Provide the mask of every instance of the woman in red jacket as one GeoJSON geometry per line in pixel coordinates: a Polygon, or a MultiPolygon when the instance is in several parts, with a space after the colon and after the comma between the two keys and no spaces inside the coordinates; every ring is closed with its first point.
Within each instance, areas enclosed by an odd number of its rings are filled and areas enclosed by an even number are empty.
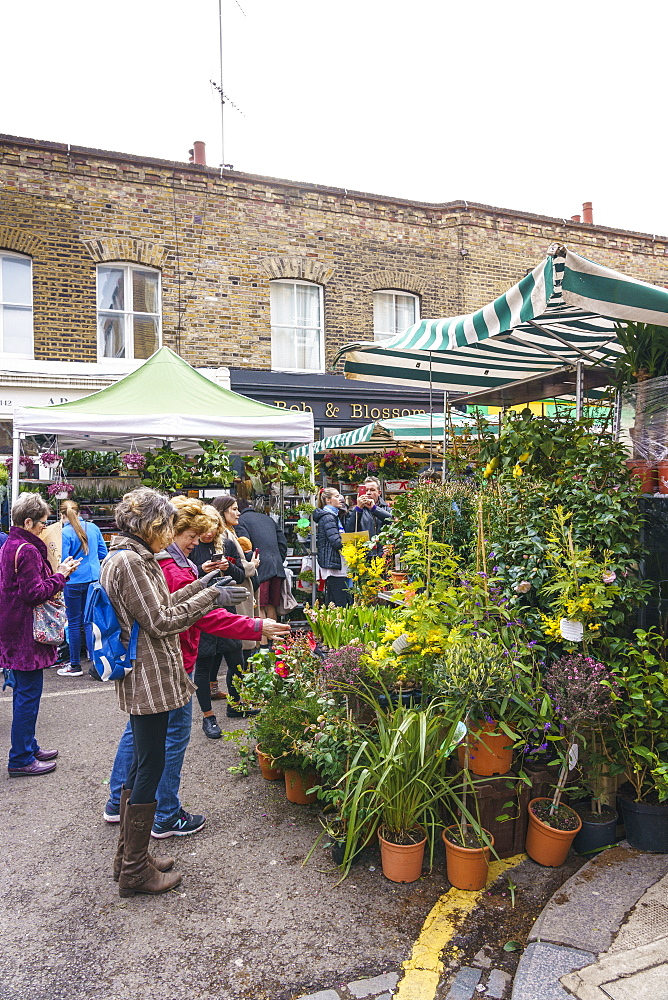
{"type": "MultiPolygon", "coordinates": [[[[205,822],[205,815],[190,814],[183,809],[178,795],[183,761],[189,741],[192,721],[192,701],[169,713],[164,770],[157,791],[157,805],[152,835],[156,840],[199,832],[205,822]]],[[[197,567],[187,558],[202,534],[212,530],[212,519],[204,512],[202,501],[177,495],[171,501],[178,511],[174,525],[174,541],[156,556],[163,572],[170,592],[175,593],[198,578],[197,567]]],[[[185,670],[190,676],[194,670],[201,632],[238,639],[269,639],[289,634],[289,626],[267,619],[257,619],[232,614],[221,607],[209,612],[179,636],[185,670]]],[[[130,769],[133,751],[132,732],[128,725],[120,741],[110,780],[110,797],[105,808],[104,819],[112,824],[120,821],[122,787],[130,769]]],[[[223,578],[216,585],[225,591],[227,606],[239,603],[248,596],[245,588],[234,586],[225,587],[223,578]]],[[[154,859],[163,864],[172,859],[154,859]]]]}

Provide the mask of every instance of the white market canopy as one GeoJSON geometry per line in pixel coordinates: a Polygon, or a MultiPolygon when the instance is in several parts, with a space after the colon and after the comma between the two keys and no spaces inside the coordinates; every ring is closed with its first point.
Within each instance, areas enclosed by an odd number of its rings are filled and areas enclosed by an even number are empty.
{"type": "Polygon", "coordinates": [[[223,388],[199,373],[169,348],[163,346],[141,366],[115,383],[86,397],[54,406],[17,408],[14,412],[14,435],[58,435],[59,446],[85,448],[129,448],[133,442],[140,448],[150,448],[167,440],[187,442],[174,450],[197,451],[196,441],[207,438],[224,441],[236,450],[250,450],[256,441],[311,442],[314,437],[312,413],[287,410],[261,403],[223,388]]]}
{"type": "Polygon", "coordinates": [[[543,390],[551,383],[551,395],[573,394],[574,384],[572,373],[578,362],[591,375],[586,384],[603,386],[608,380],[607,374],[623,351],[615,335],[615,324],[626,320],[668,326],[668,290],[634,279],[581,257],[563,247],[554,245],[540,264],[503,295],[474,313],[450,318],[421,321],[383,346],[357,343],[345,348],[345,375],[352,379],[425,387],[461,393],[475,393],[532,378],[545,376],[543,390]]]}

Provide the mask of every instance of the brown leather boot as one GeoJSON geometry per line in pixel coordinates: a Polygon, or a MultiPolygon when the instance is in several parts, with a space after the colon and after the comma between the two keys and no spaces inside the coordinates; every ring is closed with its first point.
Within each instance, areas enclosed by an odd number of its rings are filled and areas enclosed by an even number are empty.
{"type": "Polygon", "coordinates": [[[180,872],[161,873],[149,862],[148,847],[157,802],[133,805],[128,801],[125,808],[124,825],[124,849],[122,866],[119,878],[119,895],[124,898],[133,896],[137,893],[158,894],[169,891],[181,882],[182,876],[180,872]]]}
{"type": "MultiPolygon", "coordinates": [[[[124,833],[125,811],[127,803],[132,792],[123,788],[121,792],[120,805],[120,820],[118,844],[115,858],[113,864],[113,873],[114,881],[118,882],[122,866],[124,847],[124,833]]],[[[167,872],[172,868],[176,859],[170,856],[158,857],[154,856],[149,853],[148,856],[149,863],[153,865],[159,872],[167,872]]]]}

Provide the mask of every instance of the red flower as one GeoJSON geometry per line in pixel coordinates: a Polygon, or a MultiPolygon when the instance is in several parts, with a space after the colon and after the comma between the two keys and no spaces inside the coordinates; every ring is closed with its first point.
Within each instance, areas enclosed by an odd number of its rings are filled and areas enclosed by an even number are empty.
{"type": "Polygon", "coordinates": [[[317,644],[315,637],[312,633],[308,633],[308,644],[311,651],[315,651],[317,644]]]}
{"type": "Polygon", "coordinates": [[[286,679],[289,675],[289,671],[287,666],[282,662],[278,661],[275,666],[275,673],[281,677],[286,679]]]}

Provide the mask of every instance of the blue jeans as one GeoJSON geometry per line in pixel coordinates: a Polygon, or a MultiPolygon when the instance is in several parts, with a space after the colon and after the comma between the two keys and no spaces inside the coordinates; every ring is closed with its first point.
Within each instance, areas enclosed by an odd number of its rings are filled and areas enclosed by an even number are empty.
{"type": "Polygon", "coordinates": [[[13,712],[11,730],[11,747],[9,755],[9,768],[21,768],[34,762],[36,752],[40,749],[35,737],[36,724],[43,687],[43,669],[29,671],[13,670],[15,684],[13,690],[13,712]]]}
{"type": "Polygon", "coordinates": [[[76,666],[80,664],[82,642],[87,649],[92,647],[92,627],[83,625],[83,614],[88,592],[91,582],[84,583],[66,583],[64,589],[64,599],[67,613],[68,625],[68,638],[70,654],[70,663],[76,666]]]}
{"type": "MultiPolygon", "coordinates": [[[[156,793],[157,801],[155,823],[166,822],[175,818],[179,814],[181,807],[179,791],[183,761],[190,737],[192,721],[192,699],[185,705],[169,712],[165,751],[165,767],[156,793]]],[[[122,787],[128,777],[133,758],[134,748],[131,726],[129,721],[121,737],[110,778],[110,800],[114,805],[119,806],[122,787]]]]}

